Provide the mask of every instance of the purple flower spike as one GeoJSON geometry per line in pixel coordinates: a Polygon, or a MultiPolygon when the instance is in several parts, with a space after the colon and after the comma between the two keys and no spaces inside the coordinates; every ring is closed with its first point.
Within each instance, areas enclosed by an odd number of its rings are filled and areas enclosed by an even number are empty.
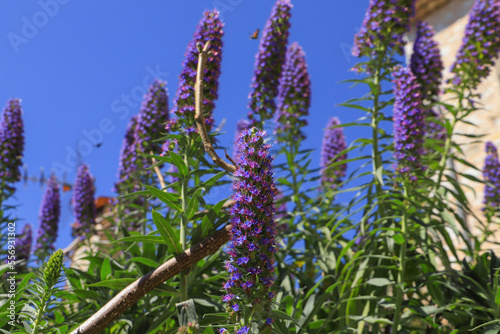
{"type": "Polygon", "coordinates": [[[234,304],[252,304],[254,310],[260,310],[253,315],[253,321],[258,322],[260,333],[268,333],[272,327],[259,319],[269,318],[272,302],[272,285],[275,279],[274,272],[274,254],[276,250],[274,214],[274,208],[275,186],[273,176],[272,158],[269,154],[270,145],[264,143],[265,132],[254,128],[242,132],[238,145],[239,155],[235,158],[239,166],[234,174],[235,180],[233,186],[235,190],[233,198],[236,202],[231,211],[231,219],[233,226],[231,233],[232,239],[228,246],[228,251],[230,259],[226,266],[230,275],[229,280],[223,285],[227,296],[235,296],[231,298],[225,298],[236,317],[241,318],[245,310],[234,311],[234,304]]]}
{"type": "Polygon", "coordinates": [[[369,7],[367,11],[360,31],[356,34],[353,49],[353,55],[357,57],[365,56],[374,57],[383,45],[386,45],[400,54],[403,54],[403,48],[405,44],[403,36],[409,29],[409,22],[415,13],[415,0],[370,0],[369,7]]]}
{"type": "Polygon", "coordinates": [[[419,22],[417,26],[417,33],[410,62],[410,68],[421,88],[421,98],[430,102],[436,98],[439,93],[439,88],[442,78],[443,65],[439,49],[437,42],[433,40],[435,33],[431,25],[425,22],[419,22]]]}
{"type": "Polygon", "coordinates": [[[494,213],[499,211],[500,207],[500,163],[496,146],[491,142],[486,142],[486,152],[487,154],[483,170],[484,182],[485,182],[484,199],[484,210],[488,216],[492,216],[494,213]]]}
{"type": "Polygon", "coordinates": [[[76,179],[73,190],[73,195],[72,202],[74,214],[76,221],[73,225],[72,235],[75,237],[90,237],[95,227],[95,223],[96,211],[94,201],[94,196],[95,190],[92,176],[90,175],[89,168],[86,164],[82,164],[78,169],[76,179]]]}
{"type": "Polygon", "coordinates": [[[469,88],[477,88],[481,80],[489,75],[491,66],[493,65],[500,52],[500,2],[497,0],[476,0],[471,10],[468,23],[465,29],[465,33],[460,50],[459,50],[454,64],[452,66],[450,71],[456,75],[452,79],[453,84],[458,85],[465,85],[469,88]]]}
{"type": "Polygon", "coordinates": [[[272,10],[271,15],[267,22],[260,41],[259,51],[256,56],[254,75],[251,86],[252,90],[250,97],[248,118],[252,121],[252,126],[259,124],[259,122],[256,118],[260,116],[260,124],[273,117],[276,107],[274,100],[278,93],[278,87],[283,65],[284,65],[289,33],[291,12],[292,6],[289,0],[278,0],[272,10]]]}
{"type": "Polygon", "coordinates": [[[40,222],[37,239],[35,253],[41,260],[49,253],[54,251],[54,244],[57,238],[58,230],[58,225],[60,217],[60,211],[61,207],[60,200],[60,193],[59,186],[55,178],[56,177],[51,177],[48,182],[42,200],[39,217],[40,222]]]}
{"type": "Polygon", "coordinates": [[[22,159],[24,147],[24,142],[22,112],[19,99],[10,99],[7,103],[2,115],[0,122],[0,182],[11,183],[19,181],[21,177],[21,174],[19,169],[22,163],[21,159],[22,159]]]}
{"type": "Polygon", "coordinates": [[[212,113],[215,107],[215,101],[218,97],[218,82],[222,57],[222,50],[223,24],[219,17],[219,12],[216,10],[205,12],[188,47],[179,80],[179,85],[174,103],[174,107],[172,111],[178,118],[169,124],[169,128],[175,130],[177,125],[187,133],[197,132],[194,119],[195,111],[195,84],[197,72],[198,57],[200,48],[203,48],[207,41],[211,41],[209,49],[209,54],[204,73],[203,108],[207,129],[209,132],[214,122],[212,113]]]}
{"type": "Polygon", "coordinates": [[[438,111],[430,109],[429,104],[437,100],[440,92],[440,86],[442,79],[443,64],[441,58],[440,52],[438,44],[433,40],[435,33],[431,25],[425,22],[418,22],[416,39],[413,48],[413,52],[410,61],[410,68],[416,79],[421,89],[421,98],[422,102],[426,102],[425,114],[426,122],[425,136],[431,138],[440,142],[444,142],[446,135],[446,131],[444,127],[435,121],[443,121],[443,116],[438,111]]]}
{"type": "Polygon", "coordinates": [[[126,186],[130,183],[129,176],[137,170],[137,165],[138,155],[134,145],[134,136],[135,128],[137,124],[137,118],[138,117],[134,116],[129,123],[126,132],[124,140],[122,146],[119,160],[119,164],[118,181],[115,185],[115,191],[121,194],[126,194],[130,189],[126,186]]]}
{"type": "Polygon", "coordinates": [[[16,245],[16,260],[29,261],[31,253],[32,243],[32,225],[28,223],[24,227],[21,233],[17,238],[16,245]]]}
{"type": "Polygon", "coordinates": [[[287,49],[286,60],[279,83],[278,94],[278,105],[275,120],[276,124],[275,133],[278,137],[278,141],[287,138],[291,141],[296,141],[299,139],[305,139],[305,136],[301,130],[303,126],[307,125],[305,118],[309,113],[311,93],[309,75],[305,58],[305,54],[299,43],[294,43],[287,49]]]}
{"type": "MultiPolygon", "coordinates": [[[[156,78],[150,86],[141,106],[137,119],[137,123],[133,135],[136,147],[136,151],[140,154],[153,154],[160,155],[162,143],[156,140],[162,137],[161,131],[164,129],[165,124],[169,121],[168,98],[168,94],[166,88],[166,83],[157,79],[156,78]]],[[[143,158],[143,165],[140,169],[147,169],[150,165],[148,158],[143,158]]]]}
{"type": "Polygon", "coordinates": [[[235,133],[235,137],[233,151],[233,159],[237,159],[236,158],[239,154],[238,145],[239,139],[241,135],[242,132],[249,129],[250,127],[250,122],[246,120],[239,120],[237,123],[237,129],[235,133]]]}
{"type": "Polygon", "coordinates": [[[422,102],[420,93],[421,89],[415,77],[408,68],[399,66],[394,69],[393,78],[395,99],[394,106],[394,157],[397,163],[396,172],[415,181],[415,174],[422,170],[422,166],[420,161],[420,157],[424,152],[423,148],[425,121],[425,111],[422,102]]]}
{"type": "Polygon", "coordinates": [[[342,163],[336,166],[330,166],[333,164],[347,159],[347,153],[340,153],[347,148],[347,146],[343,130],[339,125],[341,124],[338,118],[333,117],[328,120],[322,143],[320,159],[321,175],[321,183],[323,188],[326,189],[329,187],[336,188],[341,182],[346,173],[347,165],[346,163],[342,163]]]}

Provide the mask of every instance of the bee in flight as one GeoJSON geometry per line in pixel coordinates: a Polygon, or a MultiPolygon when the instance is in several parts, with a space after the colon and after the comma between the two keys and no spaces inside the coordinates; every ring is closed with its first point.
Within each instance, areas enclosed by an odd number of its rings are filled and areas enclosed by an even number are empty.
{"type": "Polygon", "coordinates": [[[250,40],[251,39],[253,40],[258,39],[260,31],[260,29],[256,29],[254,33],[250,36],[250,40]]]}

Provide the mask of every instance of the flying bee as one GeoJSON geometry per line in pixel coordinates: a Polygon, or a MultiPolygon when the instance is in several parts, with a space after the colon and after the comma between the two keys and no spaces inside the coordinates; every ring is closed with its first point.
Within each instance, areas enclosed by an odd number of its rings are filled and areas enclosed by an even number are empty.
{"type": "Polygon", "coordinates": [[[250,40],[251,39],[253,40],[258,39],[260,31],[260,29],[256,29],[254,33],[250,36],[250,40]]]}

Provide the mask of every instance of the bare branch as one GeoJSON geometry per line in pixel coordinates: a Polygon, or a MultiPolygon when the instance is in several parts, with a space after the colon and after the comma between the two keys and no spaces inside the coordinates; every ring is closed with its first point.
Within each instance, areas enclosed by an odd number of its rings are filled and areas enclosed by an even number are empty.
{"type": "MultiPolygon", "coordinates": [[[[152,163],[154,167],[153,168],[158,178],[162,190],[164,190],[166,189],[166,185],[162,174],[158,166],[159,165],[156,165],[157,162],[155,158],[153,156],[152,159],[152,163]]],[[[151,152],[151,155],[153,155],[153,152],[151,152]]]]}
{"type": "Polygon", "coordinates": [[[208,135],[205,125],[205,119],[203,113],[203,82],[204,70],[208,55],[207,51],[210,45],[210,41],[208,41],[199,55],[198,62],[197,75],[195,87],[195,105],[196,109],[195,116],[195,120],[197,124],[198,131],[202,140],[205,151],[209,154],[215,164],[227,171],[232,173],[236,170],[235,166],[224,161],[217,155],[208,135]]]}
{"type": "Polygon", "coordinates": [[[232,228],[232,225],[227,225],[222,229],[217,231],[203,240],[199,243],[175,257],[169,260],[156,269],[150,272],[134,282],[124,289],[98,311],[72,332],[71,334],[98,334],[114,320],[138,300],[157,286],[167,280],[181,272],[189,268],[205,257],[214,253],[229,240],[229,232],[232,228]]]}
{"type": "Polygon", "coordinates": [[[232,162],[231,163],[235,166],[238,166],[238,164],[228,155],[226,149],[225,151],[225,155],[228,160],[232,162]]]}

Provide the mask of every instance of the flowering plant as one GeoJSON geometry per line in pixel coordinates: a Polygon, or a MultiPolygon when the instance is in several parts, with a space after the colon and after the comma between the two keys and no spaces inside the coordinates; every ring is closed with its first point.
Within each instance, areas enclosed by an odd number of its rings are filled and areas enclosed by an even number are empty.
{"type": "Polygon", "coordinates": [[[485,80],[500,51],[500,3],[495,0],[475,0],[458,54],[446,80],[436,34],[429,22],[414,22],[415,0],[371,0],[360,30],[354,37],[353,56],[359,60],[351,79],[364,94],[320,115],[311,112],[315,64],[306,55],[306,43],[290,42],[293,5],[290,0],[277,0],[261,36],[248,103],[249,111],[239,115],[234,143],[223,141],[223,124],[216,126],[216,120],[224,118],[218,102],[225,27],[219,10],[205,11],[188,46],[171,112],[166,82],[154,79],[136,115],[131,117],[121,150],[115,200],[100,203],[88,164],[81,163],[76,173],[71,203],[74,211],[73,242],[63,250],[54,251],[57,234],[65,231],[60,180],[52,175],[45,184],[36,244],[33,251],[31,225],[26,224],[20,234],[8,231],[18,208],[6,205],[16,192],[24,146],[22,113],[19,99],[10,99],[0,119],[0,207],[1,247],[8,252],[0,271],[5,279],[0,291],[10,301],[0,303],[0,331],[7,333],[51,333],[72,334],[95,333],[285,334],[364,333],[495,333],[500,331],[500,262],[494,251],[485,252],[494,243],[500,215],[500,164],[494,135],[487,139],[484,166],[468,161],[464,145],[482,143],[483,134],[463,134],[460,126],[472,124],[480,106],[479,84],[485,80]],[[306,136],[309,117],[324,117],[323,133],[313,150],[306,147],[316,139],[306,136]],[[483,189],[480,211],[475,209],[470,189],[483,189]],[[340,109],[364,113],[357,121],[346,121],[340,109]],[[405,47],[412,25],[416,31],[413,47],[405,47]],[[232,158],[223,149],[234,144],[232,158]],[[407,65],[401,57],[405,49],[409,52],[407,65]],[[355,137],[357,127],[364,136],[355,137]],[[29,261],[33,253],[39,261],[29,261]]]}

